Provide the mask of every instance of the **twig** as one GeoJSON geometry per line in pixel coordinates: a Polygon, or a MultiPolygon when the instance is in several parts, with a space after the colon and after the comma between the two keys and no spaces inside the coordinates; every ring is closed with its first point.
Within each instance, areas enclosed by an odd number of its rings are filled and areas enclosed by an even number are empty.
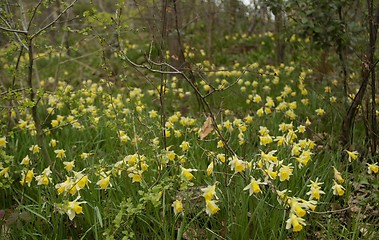
{"type": "Polygon", "coordinates": [[[45,30],[53,25],[60,19],[62,15],[70,9],[78,0],[74,0],[71,4],[66,7],[55,19],[44,27],[38,30],[37,32],[32,35],[31,35],[30,39],[32,39],[37,36],[45,30]]]}
{"type": "Polygon", "coordinates": [[[18,33],[25,34],[29,33],[27,31],[15,29],[7,28],[0,26],[0,30],[7,31],[7,32],[18,33]]]}
{"type": "Polygon", "coordinates": [[[137,64],[130,59],[128,57],[125,52],[120,52],[122,53],[122,57],[134,67],[143,68],[155,73],[166,74],[175,74],[180,75],[190,84],[191,88],[195,91],[196,95],[200,98],[201,103],[203,104],[204,108],[209,114],[212,119],[212,123],[213,127],[224,144],[224,145],[227,150],[232,156],[237,155],[234,151],[230,146],[218,127],[216,119],[214,114],[209,104],[194,83],[185,73],[179,70],[175,67],[165,62],[158,63],[150,59],[147,59],[148,62],[154,66],[161,66],[159,67],[165,66],[169,69],[168,71],[164,70],[160,70],[154,69],[151,67],[145,65],[137,64]]]}
{"type": "Polygon", "coordinates": [[[352,206],[348,206],[348,207],[342,209],[327,211],[322,212],[312,211],[310,212],[317,214],[328,214],[337,213],[349,210],[351,207],[352,206]]]}
{"type": "Polygon", "coordinates": [[[42,0],[40,0],[35,7],[34,6],[33,12],[28,24],[27,29],[27,33],[29,33],[31,25],[35,16],[37,12],[37,10],[42,3],[42,0]]]}

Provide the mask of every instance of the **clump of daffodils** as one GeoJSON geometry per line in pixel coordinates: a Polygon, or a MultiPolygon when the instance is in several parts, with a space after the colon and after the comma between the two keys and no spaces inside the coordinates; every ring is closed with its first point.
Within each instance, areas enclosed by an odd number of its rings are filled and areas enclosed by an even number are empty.
{"type": "Polygon", "coordinates": [[[61,183],[56,184],[55,187],[57,190],[58,194],[67,193],[74,195],[78,193],[79,195],[80,190],[86,187],[91,182],[86,174],[83,173],[84,170],[80,171],[82,172],[78,172],[72,171],[74,176],[71,177],[67,176],[65,181],[61,183]]]}
{"type": "Polygon", "coordinates": [[[217,195],[216,194],[216,184],[204,188],[202,188],[201,191],[203,192],[203,196],[205,200],[206,206],[206,213],[210,216],[217,213],[220,209],[217,205],[217,201],[213,199],[218,199],[217,195]]]}
{"type": "Polygon", "coordinates": [[[325,192],[321,190],[321,185],[323,184],[322,182],[318,182],[318,179],[317,179],[314,181],[311,180],[311,184],[307,186],[310,187],[310,190],[305,194],[309,195],[309,199],[311,200],[316,199],[314,200],[319,200],[322,194],[325,194],[325,192]]]}
{"type": "Polygon", "coordinates": [[[132,179],[132,182],[140,183],[142,180],[143,173],[147,170],[149,166],[146,162],[146,157],[143,155],[137,154],[128,155],[124,157],[124,159],[115,163],[112,170],[111,171],[114,175],[119,176],[123,173],[121,172],[127,172],[128,176],[128,177],[132,179]]]}

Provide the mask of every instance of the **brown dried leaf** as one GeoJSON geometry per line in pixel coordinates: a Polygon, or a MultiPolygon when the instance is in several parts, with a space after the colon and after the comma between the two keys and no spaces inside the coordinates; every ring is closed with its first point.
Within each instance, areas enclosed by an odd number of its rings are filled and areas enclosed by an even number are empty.
{"type": "Polygon", "coordinates": [[[200,133],[200,139],[202,140],[208,135],[210,134],[208,133],[211,133],[213,129],[212,124],[212,119],[211,117],[207,117],[207,118],[202,127],[200,133]]]}

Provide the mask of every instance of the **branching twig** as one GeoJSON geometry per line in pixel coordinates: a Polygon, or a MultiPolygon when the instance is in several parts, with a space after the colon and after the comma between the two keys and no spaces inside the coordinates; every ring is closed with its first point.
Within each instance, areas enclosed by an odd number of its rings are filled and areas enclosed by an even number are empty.
{"type": "Polygon", "coordinates": [[[13,29],[0,26],[0,30],[2,30],[8,32],[16,33],[27,34],[28,32],[23,30],[13,29]]]}
{"type": "Polygon", "coordinates": [[[233,156],[236,155],[235,151],[232,149],[218,127],[217,123],[216,118],[209,104],[206,100],[205,98],[199,90],[195,85],[193,81],[183,72],[179,70],[175,67],[165,62],[158,63],[150,59],[146,60],[153,66],[164,66],[168,68],[170,70],[165,71],[154,69],[151,67],[144,65],[137,64],[127,57],[126,53],[122,52],[122,58],[124,59],[134,67],[143,68],[155,73],[166,74],[176,74],[182,76],[195,92],[196,94],[200,99],[201,103],[212,119],[212,125],[215,130],[223,143],[228,152],[233,156]]]}
{"type": "Polygon", "coordinates": [[[68,11],[78,0],[74,0],[71,4],[66,7],[54,20],[42,28],[37,31],[37,32],[30,36],[30,39],[32,39],[39,35],[40,34],[45,30],[53,25],[60,19],[62,15],[68,11]]]}

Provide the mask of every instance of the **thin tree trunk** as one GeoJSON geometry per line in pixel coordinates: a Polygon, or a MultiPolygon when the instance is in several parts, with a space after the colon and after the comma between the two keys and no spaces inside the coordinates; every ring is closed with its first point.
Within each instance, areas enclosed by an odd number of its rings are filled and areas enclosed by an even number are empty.
{"type": "Polygon", "coordinates": [[[369,18],[370,24],[369,26],[370,36],[369,62],[371,71],[371,104],[372,102],[371,111],[371,124],[372,128],[371,137],[371,151],[372,153],[376,153],[377,143],[376,111],[375,100],[376,96],[375,95],[376,89],[375,68],[374,57],[376,46],[376,41],[378,26],[379,6],[378,4],[377,9],[377,14],[376,19],[372,18],[374,17],[373,12],[374,11],[373,6],[373,2],[372,0],[368,1],[369,18]]]}
{"type": "MultiPolygon", "coordinates": [[[[341,140],[344,147],[348,148],[352,143],[353,139],[352,132],[353,128],[353,124],[358,108],[362,103],[370,78],[371,73],[371,83],[375,80],[375,76],[374,67],[374,61],[373,61],[375,52],[379,18],[379,3],[376,8],[376,14],[374,18],[373,11],[373,0],[367,0],[368,9],[369,17],[368,15],[369,22],[369,26],[370,40],[368,49],[367,58],[363,63],[362,70],[362,81],[358,92],[352,102],[346,116],[343,121],[342,128],[342,133],[341,140]]],[[[374,112],[371,121],[371,135],[374,135],[370,138],[375,147],[376,150],[376,138],[377,140],[376,132],[376,117],[374,112]]],[[[375,97],[375,88],[373,88],[373,96],[375,97]]],[[[371,107],[376,107],[374,102],[371,107]]],[[[372,154],[374,149],[371,147],[372,154]]],[[[375,83],[371,86],[375,87],[375,83]]],[[[375,102],[375,98],[371,101],[375,102]]]]}

